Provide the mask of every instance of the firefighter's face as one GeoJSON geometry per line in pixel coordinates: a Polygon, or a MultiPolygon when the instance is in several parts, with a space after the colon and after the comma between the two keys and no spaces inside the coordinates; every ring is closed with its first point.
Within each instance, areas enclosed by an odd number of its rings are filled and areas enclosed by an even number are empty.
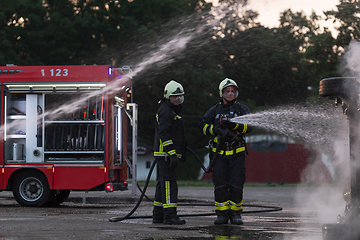
{"type": "Polygon", "coordinates": [[[238,94],[237,88],[234,86],[229,86],[223,89],[223,93],[222,95],[225,100],[229,102],[233,101],[237,96],[238,94]]]}
{"type": "Polygon", "coordinates": [[[175,105],[179,105],[183,103],[184,101],[184,95],[171,95],[169,98],[171,103],[173,103],[175,105]]]}

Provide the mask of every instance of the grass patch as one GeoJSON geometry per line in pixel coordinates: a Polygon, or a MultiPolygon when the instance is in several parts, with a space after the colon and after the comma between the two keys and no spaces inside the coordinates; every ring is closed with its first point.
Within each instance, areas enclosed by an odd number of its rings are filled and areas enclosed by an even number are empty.
{"type": "MultiPolygon", "coordinates": [[[[194,181],[188,181],[180,180],[178,181],[177,182],[179,187],[214,187],[212,181],[200,181],[202,180],[194,181]]],[[[155,187],[157,183],[157,181],[150,181],[148,185],[150,187],[155,187]]],[[[145,185],[145,181],[138,181],[138,183],[140,187],[144,187],[145,185]]]]}
{"type": "MultiPolygon", "coordinates": [[[[321,187],[319,186],[326,187],[331,187],[335,185],[331,184],[313,184],[297,183],[289,184],[281,183],[267,182],[265,183],[245,183],[245,187],[321,187]]],[[[179,187],[214,187],[214,185],[212,181],[191,180],[185,181],[187,180],[179,180],[178,182],[177,180],[178,186],[179,187]]],[[[150,187],[155,187],[157,183],[157,181],[150,181],[148,185],[150,187]]],[[[139,186],[142,188],[145,186],[145,181],[138,181],[139,186]]],[[[131,180],[128,182],[131,183],[131,180]]]]}

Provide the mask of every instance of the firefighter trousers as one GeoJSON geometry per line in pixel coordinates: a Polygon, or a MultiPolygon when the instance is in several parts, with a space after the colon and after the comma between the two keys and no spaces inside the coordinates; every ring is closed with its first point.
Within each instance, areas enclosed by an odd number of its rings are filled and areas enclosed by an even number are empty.
{"type": "Polygon", "coordinates": [[[177,216],[178,189],[177,181],[176,176],[176,169],[170,169],[169,166],[170,161],[164,158],[160,159],[157,159],[157,165],[158,169],[159,177],[156,187],[154,204],[153,215],[153,219],[159,220],[166,219],[171,219],[177,216]]]}
{"type": "Polygon", "coordinates": [[[218,155],[213,170],[213,180],[215,188],[214,190],[216,210],[220,211],[224,211],[229,209],[235,211],[242,211],[243,195],[243,187],[246,179],[245,172],[245,154],[235,154],[237,155],[226,156],[218,155]]]}

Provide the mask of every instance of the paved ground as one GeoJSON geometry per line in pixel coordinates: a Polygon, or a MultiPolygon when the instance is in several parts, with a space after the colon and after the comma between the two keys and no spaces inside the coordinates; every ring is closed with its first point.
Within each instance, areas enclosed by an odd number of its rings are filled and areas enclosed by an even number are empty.
{"type": "MultiPolygon", "coordinates": [[[[133,209],[141,193],[132,198],[131,186],[129,191],[112,193],[96,192],[71,192],[69,199],[58,208],[36,208],[20,207],[12,197],[12,193],[6,192],[0,192],[0,239],[16,239],[194,239],[288,239],[292,240],[303,239],[309,240],[316,239],[322,239],[322,224],[327,223],[335,223],[338,214],[343,215],[345,203],[342,199],[342,188],[326,187],[245,187],[244,200],[244,205],[263,205],[283,208],[282,211],[259,213],[245,213],[260,210],[266,208],[251,207],[245,206],[243,215],[244,225],[240,226],[229,225],[217,226],[213,224],[215,216],[183,217],[187,222],[184,226],[169,226],[161,224],[152,224],[151,218],[139,218],[127,219],[120,222],[110,222],[109,217],[124,216],[133,209]]],[[[212,187],[180,187],[179,192],[180,200],[178,210],[179,214],[197,214],[201,213],[210,214],[214,213],[212,187]],[[188,206],[196,203],[202,206],[188,206]]],[[[144,200],[133,216],[151,216],[152,205],[150,201],[144,200]]],[[[150,187],[147,192],[148,197],[154,196],[154,188],[150,187]]]]}

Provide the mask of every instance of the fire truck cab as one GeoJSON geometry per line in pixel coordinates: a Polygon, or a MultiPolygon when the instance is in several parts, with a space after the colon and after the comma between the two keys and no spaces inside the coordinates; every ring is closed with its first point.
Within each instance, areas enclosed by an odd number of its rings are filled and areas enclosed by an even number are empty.
{"type": "Polygon", "coordinates": [[[11,65],[0,67],[1,102],[0,107],[1,122],[0,147],[0,161],[1,167],[0,190],[12,191],[15,199],[22,206],[56,206],[66,200],[72,190],[105,190],[110,191],[127,189],[127,165],[126,160],[128,156],[127,145],[127,120],[126,111],[128,91],[131,87],[131,79],[125,75],[122,70],[104,65],[80,66],[18,66],[11,65]]]}

